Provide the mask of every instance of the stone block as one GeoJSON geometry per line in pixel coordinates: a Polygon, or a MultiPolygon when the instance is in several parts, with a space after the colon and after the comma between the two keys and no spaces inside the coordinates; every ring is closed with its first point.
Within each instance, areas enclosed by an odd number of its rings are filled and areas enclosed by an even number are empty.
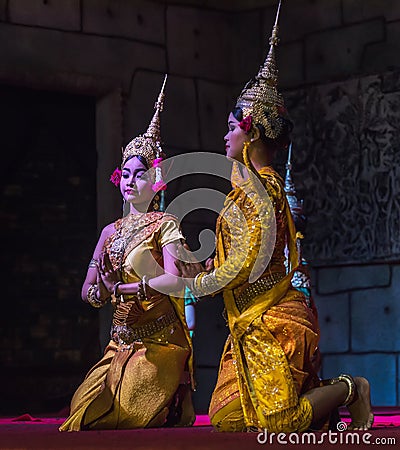
{"type": "MultiPolygon", "coordinates": [[[[196,89],[194,80],[170,75],[167,81],[165,92],[164,110],[161,116],[161,134],[166,154],[171,157],[177,153],[183,153],[200,148],[199,135],[199,123],[197,109],[196,89]],[[177,148],[182,150],[177,152],[177,148]]],[[[132,81],[131,92],[125,110],[124,144],[131,139],[146,130],[154,113],[154,104],[157,99],[162,84],[164,73],[153,73],[145,71],[137,71],[132,81]]]]}
{"type": "Polygon", "coordinates": [[[358,22],[378,17],[385,17],[386,20],[391,21],[400,19],[400,2],[397,0],[370,0],[366,1],[352,0],[347,0],[343,2],[343,15],[345,23],[354,22],[358,22]]]}
{"type": "Polygon", "coordinates": [[[226,61],[230,66],[230,71],[229,80],[235,82],[239,82],[243,83],[254,77],[258,71],[260,66],[264,61],[269,49],[268,37],[261,34],[261,21],[260,12],[256,11],[250,11],[229,16],[227,41],[229,46],[227,50],[222,49],[222,61],[226,61]]]}
{"type": "Polygon", "coordinates": [[[349,350],[350,340],[350,319],[349,294],[338,294],[340,295],[320,296],[316,295],[314,298],[318,313],[319,324],[321,333],[320,344],[320,349],[322,354],[329,353],[344,353],[349,350]]]}
{"type": "Polygon", "coordinates": [[[386,24],[386,38],[384,42],[374,43],[367,45],[365,49],[362,66],[363,71],[368,72],[383,72],[391,69],[400,67],[400,23],[398,20],[397,22],[386,24]]]}
{"type": "Polygon", "coordinates": [[[388,265],[369,265],[367,266],[357,266],[337,267],[323,268],[316,270],[317,274],[317,290],[318,294],[329,294],[358,289],[363,289],[389,286],[390,280],[390,269],[388,265]]]}
{"type": "Polygon", "coordinates": [[[82,26],[84,32],[113,36],[118,36],[161,44],[165,44],[165,24],[164,19],[165,7],[160,3],[138,0],[131,2],[124,0],[86,0],[83,2],[82,17],[82,26]]]}
{"type": "Polygon", "coordinates": [[[392,277],[390,287],[378,289],[371,289],[363,291],[358,291],[351,293],[351,350],[357,352],[370,352],[375,351],[396,352],[400,352],[400,265],[392,267],[392,277]]]}
{"type": "Polygon", "coordinates": [[[0,0],[0,21],[5,21],[7,17],[7,5],[8,1],[6,0],[0,0]]]}
{"type": "Polygon", "coordinates": [[[306,37],[305,42],[306,74],[306,81],[308,82],[333,79],[339,77],[347,76],[356,73],[362,69],[364,49],[366,45],[384,40],[385,30],[384,23],[382,19],[371,20],[371,21],[342,28],[319,32],[306,37]]]}
{"type": "Polygon", "coordinates": [[[222,84],[198,80],[197,84],[199,104],[200,127],[201,139],[201,148],[204,150],[214,150],[220,153],[224,153],[225,143],[223,138],[227,131],[227,120],[229,112],[232,108],[234,103],[230,87],[222,84]]]}
{"type": "Polygon", "coordinates": [[[329,378],[334,377],[342,373],[348,373],[354,376],[363,376],[369,380],[371,387],[371,401],[374,406],[396,406],[396,355],[384,354],[367,354],[365,355],[331,355],[323,357],[322,372],[323,378],[329,378]]]}
{"type": "Polygon", "coordinates": [[[113,80],[115,84],[120,86],[127,92],[131,83],[132,75],[138,67],[143,67],[163,73],[165,69],[165,53],[163,49],[153,45],[82,34],[64,33],[53,30],[5,25],[0,28],[0,48],[2,59],[0,73],[16,73],[20,75],[29,74],[31,78],[42,76],[54,77],[58,74],[81,74],[113,80]]]}
{"type": "Polygon", "coordinates": [[[278,81],[280,89],[291,88],[300,85],[304,82],[304,55],[302,43],[296,42],[294,43],[282,44],[277,52],[277,62],[279,73],[279,77],[278,81]]]}
{"type": "Polygon", "coordinates": [[[200,126],[198,112],[198,103],[195,80],[192,79],[175,76],[169,78],[168,85],[168,89],[166,92],[166,101],[171,100],[165,107],[165,116],[163,126],[164,131],[163,138],[166,144],[166,149],[170,148],[181,149],[179,153],[183,153],[200,148],[200,126]]]}
{"type": "Polygon", "coordinates": [[[230,75],[230,64],[220,64],[230,53],[230,43],[228,37],[228,23],[226,13],[175,6],[170,6],[167,10],[167,39],[168,61],[171,72],[184,76],[192,76],[216,79],[228,79],[230,75]]]}
{"type": "Polygon", "coordinates": [[[245,80],[254,74],[262,60],[260,50],[259,39],[258,12],[252,12],[233,15],[218,11],[175,6],[169,6],[167,10],[167,38],[168,60],[171,72],[181,75],[216,80],[245,80]]]}
{"type": "MultiPolygon", "coordinates": [[[[289,41],[300,40],[311,33],[329,28],[340,26],[341,22],[341,4],[336,0],[296,0],[289,2],[283,2],[279,22],[279,37],[283,43],[289,41]]],[[[277,1],[274,5],[264,10],[263,23],[263,34],[267,39],[271,34],[272,28],[275,18],[277,1]]]]}
{"type": "Polygon", "coordinates": [[[258,8],[267,6],[272,5],[276,5],[276,0],[245,0],[247,1],[239,0],[181,0],[179,1],[174,1],[174,4],[182,4],[202,7],[205,8],[212,8],[220,10],[229,11],[242,11],[254,8],[258,8]]]}
{"type": "Polygon", "coordinates": [[[9,21],[13,23],[52,28],[64,30],[80,30],[81,23],[80,0],[65,0],[61,1],[41,0],[10,0],[8,8],[9,21]]]}
{"type": "MultiPolygon", "coordinates": [[[[130,91],[125,104],[123,118],[124,116],[123,132],[124,146],[133,138],[145,132],[154,114],[154,105],[158,97],[164,78],[164,73],[149,72],[145,70],[138,70],[134,75],[131,82],[130,91]]],[[[164,125],[165,119],[169,112],[170,105],[169,102],[171,77],[169,77],[166,84],[165,93],[164,110],[161,115],[161,136],[165,142],[165,129],[164,125]]]]}

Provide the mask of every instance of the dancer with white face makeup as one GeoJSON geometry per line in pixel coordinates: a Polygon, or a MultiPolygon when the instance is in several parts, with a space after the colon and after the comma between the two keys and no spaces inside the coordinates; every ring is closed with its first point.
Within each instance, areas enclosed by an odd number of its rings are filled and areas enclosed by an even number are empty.
{"type": "Polygon", "coordinates": [[[175,264],[178,245],[184,240],[176,217],[159,211],[159,192],[166,188],[160,176],[159,165],[163,157],[160,142],[160,115],[163,105],[165,80],[156,105],[156,111],[146,132],[132,140],[123,151],[121,170],[116,169],[111,178],[120,190],[129,214],[104,228],[94,251],[82,289],[82,299],[95,307],[101,307],[110,300],[114,308],[110,340],[103,357],[89,372],[72,399],[70,415],[59,429],[62,431],[71,431],[101,429],[123,429],[172,426],[189,426],[193,424],[195,417],[191,400],[192,374],[192,346],[184,315],[183,284],[175,264]]]}

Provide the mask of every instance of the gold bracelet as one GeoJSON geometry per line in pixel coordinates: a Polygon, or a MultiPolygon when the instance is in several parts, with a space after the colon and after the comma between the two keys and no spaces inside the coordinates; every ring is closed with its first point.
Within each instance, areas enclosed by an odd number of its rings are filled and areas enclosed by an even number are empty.
{"type": "Polygon", "coordinates": [[[93,307],[98,308],[102,307],[104,304],[101,300],[97,298],[96,293],[98,289],[98,285],[96,284],[91,284],[88,289],[87,292],[87,299],[88,301],[93,307]]]}

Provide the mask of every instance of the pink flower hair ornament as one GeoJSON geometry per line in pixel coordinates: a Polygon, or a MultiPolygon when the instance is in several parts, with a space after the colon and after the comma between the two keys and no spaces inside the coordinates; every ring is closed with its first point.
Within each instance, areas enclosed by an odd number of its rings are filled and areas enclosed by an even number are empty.
{"type": "Polygon", "coordinates": [[[240,122],[239,123],[239,127],[248,134],[252,127],[252,116],[250,115],[246,117],[240,122]]]}
{"type": "Polygon", "coordinates": [[[120,183],[122,176],[122,171],[117,167],[112,174],[110,178],[110,180],[114,185],[118,187],[120,184],[120,183]]]}

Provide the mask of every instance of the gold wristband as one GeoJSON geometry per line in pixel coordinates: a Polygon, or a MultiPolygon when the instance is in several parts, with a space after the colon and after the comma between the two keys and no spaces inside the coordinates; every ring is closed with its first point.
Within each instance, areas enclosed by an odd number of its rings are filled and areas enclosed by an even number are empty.
{"type": "Polygon", "coordinates": [[[101,300],[97,298],[96,293],[98,289],[98,285],[96,284],[91,284],[88,289],[87,292],[87,299],[88,301],[93,307],[98,308],[102,307],[104,304],[101,300]]]}

